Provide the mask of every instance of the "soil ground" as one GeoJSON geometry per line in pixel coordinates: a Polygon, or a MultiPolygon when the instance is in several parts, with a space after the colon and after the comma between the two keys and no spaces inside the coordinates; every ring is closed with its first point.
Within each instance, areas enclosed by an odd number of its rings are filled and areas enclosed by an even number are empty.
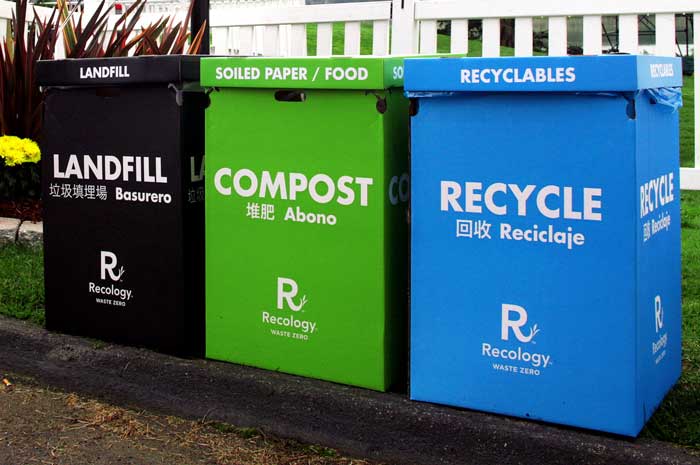
{"type": "Polygon", "coordinates": [[[303,445],[266,436],[254,429],[239,429],[223,423],[207,421],[193,421],[121,408],[56,390],[44,389],[31,379],[0,373],[0,465],[44,464],[49,465],[171,465],[230,464],[253,465],[257,464],[322,465],[371,465],[370,462],[339,457],[334,450],[321,447],[303,445]]]}

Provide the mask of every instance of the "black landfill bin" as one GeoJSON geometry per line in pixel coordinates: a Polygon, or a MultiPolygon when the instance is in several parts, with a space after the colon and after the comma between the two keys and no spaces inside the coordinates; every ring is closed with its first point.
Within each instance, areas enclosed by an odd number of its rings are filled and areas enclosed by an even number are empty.
{"type": "Polygon", "coordinates": [[[100,59],[73,59],[39,62],[37,75],[45,95],[41,144],[42,151],[46,305],[47,329],[182,355],[202,355],[204,334],[204,223],[203,196],[204,110],[209,99],[199,87],[199,58],[195,56],[150,56],[100,59]]]}

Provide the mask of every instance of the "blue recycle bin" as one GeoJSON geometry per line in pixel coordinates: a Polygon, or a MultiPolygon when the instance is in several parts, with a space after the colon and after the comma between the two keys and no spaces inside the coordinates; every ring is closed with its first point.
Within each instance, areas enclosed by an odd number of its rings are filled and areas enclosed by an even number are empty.
{"type": "Polygon", "coordinates": [[[680,59],[623,55],[596,57],[554,57],[480,59],[458,58],[406,60],[405,87],[408,96],[418,100],[417,113],[412,119],[411,398],[633,436],[637,435],[681,373],[679,122],[682,80],[680,59]]]}

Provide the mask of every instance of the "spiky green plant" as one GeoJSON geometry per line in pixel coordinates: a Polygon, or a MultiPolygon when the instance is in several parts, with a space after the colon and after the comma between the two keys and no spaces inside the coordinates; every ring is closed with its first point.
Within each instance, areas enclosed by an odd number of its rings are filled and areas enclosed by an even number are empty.
{"type": "MultiPolygon", "coordinates": [[[[53,58],[57,37],[55,19],[55,9],[47,20],[40,20],[35,10],[33,19],[27,28],[27,0],[18,0],[11,22],[11,33],[2,42],[0,49],[0,135],[10,135],[37,141],[41,128],[41,111],[43,99],[36,81],[36,69],[38,60],[53,58]]],[[[40,190],[39,166],[36,162],[13,164],[4,159],[0,161],[0,199],[12,199],[20,197],[35,198],[39,196],[40,190]]]]}
{"type": "Polygon", "coordinates": [[[189,37],[188,26],[194,2],[190,3],[187,15],[183,22],[176,23],[174,17],[164,17],[137,31],[137,27],[145,6],[145,0],[138,0],[128,8],[116,23],[111,34],[107,34],[109,11],[103,0],[89,19],[83,24],[83,13],[79,13],[76,20],[73,16],[66,0],[58,0],[57,7],[59,11],[66,57],[71,58],[91,58],[136,55],[193,54],[198,52],[201,46],[205,24],[200,29],[186,48],[189,37]]]}
{"type": "MultiPolygon", "coordinates": [[[[83,24],[83,14],[73,15],[65,0],[58,0],[57,6],[46,20],[41,20],[34,10],[33,20],[27,25],[28,0],[18,0],[11,24],[12,30],[2,43],[0,49],[0,135],[9,135],[38,140],[40,136],[43,98],[36,80],[36,67],[39,60],[53,59],[57,41],[60,34],[67,58],[86,58],[196,53],[200,50],[205,25],[200,29],[187,48],[187,42],[190,38],[188,26],[193,6],[192,2],[184,22],[175,23],[174,18],[165,17],[137,31],[137,26],[147,0],[137,0],[116,23],[112,32],[107,34],[109,10],[102,1],[93,15],[83,24]]],[[[0,162],[0,198],[15,197],[39,197],[39,165],[35,162],[12,167],[0,162]]]]}
{"type": "Polygon", "coordinates": [[[35,12],[34,17],[27,28],[27,0],[19,0],[16,5],[16,10],[11,21],[12,33],[5,38],[0,51],[0,135],[11,135],[38,140],[41,126],[41,106],[43,99],[36,81],[36,68],[38,60],[53,59],[57,37],[55,19],[55,11],[43,22],[35,12]]]}

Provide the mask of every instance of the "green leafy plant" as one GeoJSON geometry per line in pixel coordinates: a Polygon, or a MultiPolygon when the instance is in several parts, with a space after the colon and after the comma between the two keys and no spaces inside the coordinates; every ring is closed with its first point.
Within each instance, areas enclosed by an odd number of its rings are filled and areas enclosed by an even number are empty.
{"type": "MultiPolygon", "coordinates": [[[[36,81],[37,61],[53,59],[57,41],[61,36],[67,58],[120,57],[130,55],[192,54],[199,52],[206,24],[202,26],[189,43],[191,37],[188,28],[193,6],[193,1],[183,22],[176,22],[174,17],[164,17],[142,28],[137,28],[147,0],[138,0],[117,20],[112,32],[108,32],[109,10],[102,1],[95,12],[84,22],[82,12],[76,16],[65,0],[58,0],[57,5],[48,18],[41,20],[35,11],[31,22],[27,25],[28,0],[18,0],[11,24],[11,32],[2,42],[0,48],[0,135],[10,135],[38,141],[41,130],[43,96],[36,81]]],[[[40,182],[39,165],[35,162],[11,165],[0,156],[0,199],[37,198],[40,193],[40,182]]]]}
{"type": "Polygon", "coordinates": [[[5,38],[0,49],[0,135],[17,137],[0,137],[0,199],[37,198],[40,194],[40,176],[38,162],[40,154],[38,147],[32,140],[38,140],[41,127],[41,108],[43,99],[36,81],[36,67],[39,59],[53,59],[57,38],[55,20],[55,11],[43,22],[35,12],[33,19],[27,28],[27,0],[18,0],[11,24],[11,34],[5,38]]]}
{"type": "Polygon", "coordinates": [[[33,198],[38,198],[40,194],[40,177],[38,164],[41,154],[37,143],[27,138],[23,139],[13,136],[0,136],[0,199],[33,198]]]}
{"type": "Polygon", "coordinates": [[[4,166],[3,162],[0,160],[0,200],[11,200],[25,198],[30,198],[35,199],[40,197],[40,172],[38,163],[28,163],[11,167],[4,166]]]}
{"type": "Polygon", "coordinates": [[[29,139],[23,139],[13,136],[0,136],[0,199],[13,199],[21,197],[35,198],[39,196],[40,178],[37,164],[40,159],[40,150],[37,144],[29,139]]]}
{"type": "Polygon", "coordinates": [[[16,11],[11,22],[12,33],[5,38],[0,49],[0,134],[10,135],[37,140],[41,130],[41,107],[43,99],[36,81],[36,68],[38,60],[53,59],[57,37],[55,19],[55,12],[45,21],[40,20],[36,12],[32,21],[27,28],[27,0],[19,0],[16,5],[16,11]]]}

